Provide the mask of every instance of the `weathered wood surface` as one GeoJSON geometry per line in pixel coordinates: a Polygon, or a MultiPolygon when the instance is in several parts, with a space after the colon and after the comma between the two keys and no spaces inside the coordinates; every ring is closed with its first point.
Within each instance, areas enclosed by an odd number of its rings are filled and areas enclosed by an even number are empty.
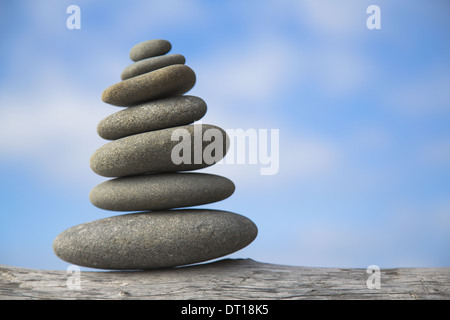
{"type": "Polygon", "coordinates": [[[450,299],[450,268],[420,268],[382,269],[380,275],[381,285],[380,289],[369,289],[366,284],[369,274],[363,269],[311,268],[260,263],[249,259],[226,259],[215,262],[194,266],[162,270],[119,272],[114,271],[80,272],[80,289],[69,288],[66,284],[76,284],[70,277],[74,275],[65,271],[53,271],[29,269],[0,265],[0,299],[163,299],[167,300],[190,299],[245,299],[399,299],[450,299]]]}

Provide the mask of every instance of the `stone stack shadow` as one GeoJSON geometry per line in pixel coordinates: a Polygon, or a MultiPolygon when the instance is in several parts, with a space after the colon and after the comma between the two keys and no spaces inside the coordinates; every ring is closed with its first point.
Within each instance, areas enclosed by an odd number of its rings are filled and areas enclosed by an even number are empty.
{"type": "Polygon", "coordinates": [[[235,184],[225,177],[192,171],[211,166],[226,155],[228,138],[224,130],[213,125],[193,123],[203,117],[208,109],[206,103],[199,97],[184,95],[195,85],[196,76],[193,70],[185,65],[185,57],[179,54],[168,54],[172,46],[167,40],[148,40],[131,47],[130,57],[134,62],[123,70],[120,81],[104,90],[102,100],[106,103],[124,108],[102,120],[97,129],[99,136],[110,141],[94,152],[90,160],[90,166],[95,173],[110,179],[94,187],[89,196],[91,203],[100,208],[112,211],[130,212],[74,226],[60,233],[53,242],[53,249],[56,255],[69,263],[92,268],[124,270],[140,270],[173,267],[201,262],[221,257],[242,249],[253,241],[257,234],[257,228],[251,220],[234,212],[206,209],[180,209],[222,201],[235,192],[235,184]],[[216,148],[210,153],[213,159],[197,158],[213,144],[216,148]],[[209,132],[215,139],[202,139],[203,135],[209,132]],[[181,141],[189,143],[188,148],[179,149],[181,141]],[[187,161],[173,161],[174,154],[187,161]]]}

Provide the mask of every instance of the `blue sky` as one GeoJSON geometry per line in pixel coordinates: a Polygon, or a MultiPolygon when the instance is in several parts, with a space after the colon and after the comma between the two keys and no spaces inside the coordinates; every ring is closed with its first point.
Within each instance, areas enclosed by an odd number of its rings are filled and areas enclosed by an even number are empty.
{"type": "Polygon", "coordinates": [[[334,267],[427,267],[450,266],[450,48],[448,6],[447,1],[318,1],[314,0],[210,1],[175,0],[153,1],[40,1],[4,1],[0,5],[0,214],[0,264],[47,269],[65,269],[68,265],[53,254],[52,241],[63,230],[77,224],[117,214],[96,208],[88,200],[89,190],[105,179],[90,171],[89,160],[92,153],[106,142],[96,135],[98,121],[121,108],[104,104],[99,97],[105,88],[120,80],[120,73],[130,62],[128,52],[134,44],[148,39],[163,38],[173,43],[172,53],[182,53],[197,76],[197,83],[189,93],[204,98],[209,109],[202,121],[230,129],[280,129],[280,167],[277,175],[261,176],[258,165],[216,165],[204,171],[223,175],[233,180],[237,188],[235,194],[224,201],[202,207],[233,211],[251,218],[259,228],[258,238],[248,247],[228,257],[291,265],[334,267]],[[74,3],[81,8],[81,30],[68,30],[66,8],[74,3]],[[381,8],[381,30],[368,30],[366,9],[373,3],[381,8]]]}

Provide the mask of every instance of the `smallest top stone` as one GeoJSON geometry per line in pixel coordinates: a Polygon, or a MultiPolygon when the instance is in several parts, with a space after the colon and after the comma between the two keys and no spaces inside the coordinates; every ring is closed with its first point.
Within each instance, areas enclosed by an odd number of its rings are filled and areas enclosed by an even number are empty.
{"type": "Polygon", "coordinates": [[[130,52],[130,56],[131,60],[136,61],[156,56],[163,55],[167,53],[171,50],[171,43],[165,40],[159,39],[149,40],[137,44],[131,48],[130,52]]]}

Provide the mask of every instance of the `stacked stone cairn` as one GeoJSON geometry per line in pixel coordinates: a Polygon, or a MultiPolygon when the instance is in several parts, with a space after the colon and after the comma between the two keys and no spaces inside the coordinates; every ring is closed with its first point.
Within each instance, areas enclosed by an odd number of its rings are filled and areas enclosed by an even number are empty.
{"type": "Polygon", "coordinates": [[[212,125],[194,123],[205,115],[207,107],[202,98],[185,95],[196,83],[196,76],[192,69],[185,65],[185,57],[179,54],[168,54],[172,46],[167,40],[148,40],[135,45],[130,52],[130,57],[134,62],[123,70],[120,81],[103,91],[102,100],[110,105],[126,107],[99,122],[97,130],[101,137],[111,141],[95,151],[90,160],[91,170],[102,176],[112,178],[94,187],[88,197],[95,206],[106,210],[128,212],[74,226],[60,233],[53,242],[53,250],[58,257],[69,263],[92,268],[119,270],[141,270],[173,267],[198,263],[222,257],[244,248],[254,240],[258,229],[252,221],[241,215],[232,212],[208,209],[182,208],[203,205],[223,200],[234,194],[235,186],[227,177],[190,171],[201,169],[212,165],[225,156],[229,140],[224,130],[212,125]],[[184,161],[174,160],[174,155],[179,156],[184,161]]]}

